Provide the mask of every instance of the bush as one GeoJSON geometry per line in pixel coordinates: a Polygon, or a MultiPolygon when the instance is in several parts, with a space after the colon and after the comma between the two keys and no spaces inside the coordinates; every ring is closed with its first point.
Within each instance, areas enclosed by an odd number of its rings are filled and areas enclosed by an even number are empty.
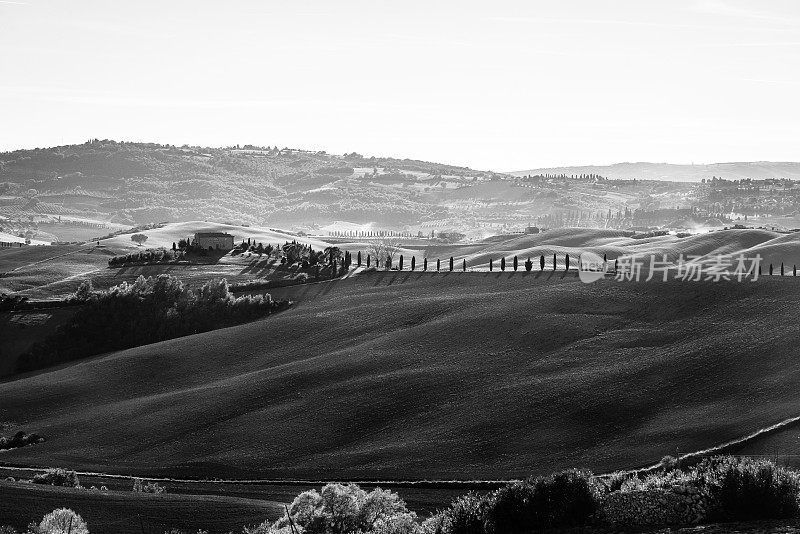
{"type": "Polygon", "coordinates": [[[415,513],[408,511],[404,502],[395,493],[378,488],[368,493],[353,484],[327,484],[320,493],[314,490],[304,492],[297,496],[289,507],[289,516],[285,515],[271,526],[264,524],[246,532],[250,534],[272,534],[290,526],[290,520],[306,534],[348,534],[354,532],[360,532],[366,534],[419,534],[415,513]]]}
{"type": "Polygon", "coordinates": [[[527,482],[517,482],[500,489],[493,494],[490,507],[487,514],[487,532],[500,534],[506,532],[511,534],[530,530],[531,526],[540,523],[537,513],[532,504],[535,499],[535,487],[527,482]]]}
{"type": "Polygon", "coordinates": [[[137,493],[141,493],[160,494],[166,493],[166,489],[162,487],[156,482],[149,482],[145,484],[141,478],[134,478],[132,491],[137,493]]]}
{"type": "Polygon", "coordinates": [[[17,448],[44,442],[46,439],[35,433],[28,434],[23,431],[19,431],[13,437],[0,437],[0,450],[17,448]]]}
{"type": "Polygon", "coordinates": [[[713,509],[710,517],[717,520],[734,521],[765,519],[778,519],[796,517],[800,514],[800,505],[798,501],[800,494],[800,473],[775,466],[771,461],[746,458],[716,457],[704,461],[696,468],[705,480],[713,501],[713,509]]]}
{"type": "Polygon", "coordinates": [[[1,525],[3,526],[0,526],[0,534],[18,534],[17,530],[10,526],[5,525],[1,525]]]}
{"type": "Polygon", "coordinates": [[[660,462],[660,465],[664,471],[671,471],[677,469],[679,466],[679,459],[669,455],[664,456],[660,462]]]}
{"type": "Polygon", "coordinates": [[[448,510],[442,524],[442,532],[449,534],[483,534],[486,532],[485,525],[488,503],[488,497],[471,492],[466,495],[460,497],[454,500],[448,510]]]}
{"type": "Polygon", "coordinates": [[[89,534],[88,528],[82,517],[71,510],[66,508],[62,508],[53,511],[45,515],[38,527],[37,534],[89,534]]]}
{"type": "Polygon", "coordinates": [[[493,533],[520,533],[535,529],[570,527],[584,525],[599,507],[600,488],[590,472],[573,470],[511,484],[498,490],[492,495],[487,514],[487,531],[493,533]]]}
{"type": "Polygon", "coordinates": [[[68,487],[80,487],[79,479],[75,471],[71,471],[61,468],[50,468],[46,472],[38,474],[33,477],[32,482],[36,484],[41,484],[68,487]]]}

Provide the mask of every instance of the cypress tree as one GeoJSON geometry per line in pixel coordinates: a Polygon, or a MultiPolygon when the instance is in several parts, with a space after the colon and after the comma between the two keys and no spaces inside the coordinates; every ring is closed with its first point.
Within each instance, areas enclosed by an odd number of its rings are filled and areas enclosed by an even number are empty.
{"type": "Polygon", "coordinates": [[[527,260],[525,263],[525,268],[527,272],[530,272],[532,269],[533,264],[529,256],[527,260]]]}
{"type": "Polygon", "coordinates": [[[784,264],[783,262],[781,263],[780,274],[782,276],[784,276],[784,264]]]}
{"type": "Polygon", "coordinates": [[[440,259],[437,258],[436,266],[436,270],[437,272],[440,271],[440,259]]]}
{"type": "Polygon", "coordinates": [[[423,271],[427,271],[428,261],[426,256],[423,260],[423,271]]]}
{"type": "Polygon", "coordinates": [[[411,267],[410,265],[411,271],[413,271],[415,270],[415,256],[412,256],[411,261],[411,267]]]}
{"type": "Polygon", "coordinates": [[[399,261],[398,268],[401,272],[403,270],[403,266],[404,260],[402,253],[399,258],[399,261]]]}
{"type": "Polygon", "coordinates": [[[489,268],[490,272],[493,271],[493,261],[491,257],[489,260],[489,268]]]}
{"type": "Polygon", "coordinates": [[[607,262],[607,255],[604,253],[603,259],[604,263],[607,262]]]}
{"type": "Polygon", "coordinates": [[[362,261],[361,253],[359,250],[357,253],[357,266],[361,267],[362,261]]]}
{"type": "Polygon", "coordinates": [[[506,262],[505,261],[505,257],[502,257],[501,259],[501,263],[500,265],[501,271],[505,271],[506,262]]]}
{"type": "Polygon", "coordinates": [[[565,271],[568,271],[570,266],[569,258],[569,254],[566,254],[565,259],[565,271]]]}
{"type": "Polygon", "coordinates": [[[513,259],[513,270],[516,271],[518,270],[518,257],[515,255],[513,259]]]}
{"type": "Polygon", "coordinates": [[[386,260],[386,268],[387,270],[391,270],[392,265],[392,261],[390,256],[387,255],[386,260]]]}
{"type": "Polygon", "coordinates": [[[618,259],[615,259],[614,266],[614,271],[617,272],[618,266],[618,259]]]}
{"type": "Polygon", "coordinates": [[[543,271],[545,267],[545,258],[543,254],[541,255],[540,256],[540,271],[543,271]]]}
{"type": "Polygon", "coordinates": [[[173,242],[172,247],[173,252],[177,250],[177,246],[175,242],[173,242]]]}
{"type": "Polygon", "coordinates": [[[449,269],[451,273],[454,269],[454,259],[451,255],[449,262],[449,269]]]}
{"type": "Polygon", "coordinates": [[[557,260],[556,255],[554,252],[553,259],[553,271],[557,270],[556,269],[556,264],[557,260]]]}
{"type": "Polygon", "coordinates": [[[466,264],[466,260],[464,257],[462,267],[463,268],[463,272],[466,272],[467,268],[466,264]]]}
{"type": "Polygon", "coordinates": [[[773,274],[773,266],[770,262],[769,269],[769,275],[772,276],[773,274]]]}
{"type": "Polygon", "coordinates": [[[797,277],[796,276],[796,265],[794,265],[793,268],[793,276],[797,277]]]}
{"type": "Polygon", "coordinates": [[[370,266],[371,258],[369,254],[368,253],[366,260],[366,267],[369,268],[370,266]]]}

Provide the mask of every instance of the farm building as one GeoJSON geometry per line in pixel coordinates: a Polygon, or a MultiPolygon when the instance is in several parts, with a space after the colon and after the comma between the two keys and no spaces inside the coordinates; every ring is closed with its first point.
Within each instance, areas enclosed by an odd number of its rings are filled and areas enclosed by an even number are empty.
{"type": "Polygon", "coordinates": [[[205,249],[216,250],[231,250],[234,246],[234,236],[230,234],[221,232],[197,232],[191,245],[201,247],[205,249]]]}

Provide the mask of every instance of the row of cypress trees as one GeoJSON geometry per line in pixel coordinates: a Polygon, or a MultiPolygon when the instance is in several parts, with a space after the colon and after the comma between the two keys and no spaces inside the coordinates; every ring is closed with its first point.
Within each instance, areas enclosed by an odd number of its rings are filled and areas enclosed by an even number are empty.
{"type": "MultiPolygon", "coordinates": [[[[372,257],[367,253],[365,263],[362,263],[362,256],[360,250],[357,254],[356,265],[359,266],[365,265],[369,269],[373,263],[372,257]]],[[[390,270],[393,266],[393,261],[391,256],[387,256],[384,262],[384,267],[390,270]]],[[[405,260],[404,255],[399,255],[398,265],[397,263],[398,270],[404,270],[405,260]]],[[[452,255],[449,259],[449,271],[455,271],[455,261],[452,255]]],[[[416,270],[416,260],[415,256],[412,256],[410,262],[410,270],[412,271],[416,270]]],[[[428,259],[426,256],[423,260],[423,264],[422,271],[428,271],[428,259]]],[[[436,271],[441,271],[441,259],[436,259],[436,271]]],[[[462,271],[467,271],[466,259],[462,259],[462,271]]],[[[379,267],[377,258],[374,262],[376,267],[379,267]]]]}
{"type": "MultiPolygon", "coordinates": [[[[529,256],[524,263],[524,269],[529,272],[533,270],[533,263],[529,256]]],[[[565,253],[564,264],[564,271],[570,271],[570,255],[565,253]]],[[[545,255],[540,255],[539,262],[540,271],[544,271],[546,266],[546,260],[545,255]]],[[[519,267],[519,261],[516,255],[512,258],[512,267],[513,271],[517,271],[519,267]]],[[[505,271],[507,266],[505,257],[500,257],[499,267],[501,271],[505,271]]],[[[385,269],[391,269],[393,265],[391,257],[387,256],[384,263],[385,269]]],[[[348,252],[344,263],[348,269],[352,265],[352,260],[349,252],[348,252]]],[[[557,270],[557,254],[554,253],[552,257],[552,271],[557,270]]],[[[400,254],[398,264],[398,270],[404,270],[404,256],[400,254]]],[[[412,256],[410,262],[410,271],[416,271],[416,257],[412,256]]],[[[455,270],[454,256],[449,258],[449,271],[451,272],[455,270]]],[[[363,266],[361,251],[357,252],[357,266],[363,266]]],[[[371,267],[373,262],[370,255],[368,253],[365,264],[367,268],[371,267]]],[[[423,258],[423,271],[428,271],[428,258],[423,258]]],[[[491,257],[488,263],[489,271],[494,271],[494,261],[491,257]]],[[[783,261],[780,265],[780,276],[785,276],[785,266],[783,261]]],[[[441,271],[441,259],[436,259],[436,271],[441,271]]],[[[467,268],[466,259],[462,259],[462,271],[466,272],[467,268]]],[[[771,277],[774,273],[773,264],[769,263],[769,274],[771,277]]],[[[792,276],[797,276],[797,267],[793,264],[792,276]]],[[[618,265],[618,260],[614,260],[614,269],[616,272],[618,265]]],[[[607,255],[604,254],[603,261],[608,262],[607,255]]],[[[375,260],[375,267],[379,265],[375,260]]],[[[761,274],[761,269],[759,266],[759,274],[761,274]]],[[[577,261],[580,263],[580,256],[577,261]]]]}

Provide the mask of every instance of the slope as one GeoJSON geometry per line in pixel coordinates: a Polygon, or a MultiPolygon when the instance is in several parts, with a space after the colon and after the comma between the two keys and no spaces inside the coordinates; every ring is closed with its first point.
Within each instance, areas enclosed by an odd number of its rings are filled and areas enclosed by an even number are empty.
{"type": "Polygon", "coordinates": [[[800,413],[797,397],[799,363],[795,357],[797,278],[763,279],[757,283],[624,283],[607,280],[588,285],[561,273],[468,273],[436,274],[379,272],[307,287],[296,308],[263,321],[124,351],[0,383],[0,419],[47,436],[47,443],[3,453],[3,462],[15,464],[54,464],[104,471],[253,478],[505,478],[579,465],[603,471],[653,462],[665,454],[705,447],[800,413]]]}

